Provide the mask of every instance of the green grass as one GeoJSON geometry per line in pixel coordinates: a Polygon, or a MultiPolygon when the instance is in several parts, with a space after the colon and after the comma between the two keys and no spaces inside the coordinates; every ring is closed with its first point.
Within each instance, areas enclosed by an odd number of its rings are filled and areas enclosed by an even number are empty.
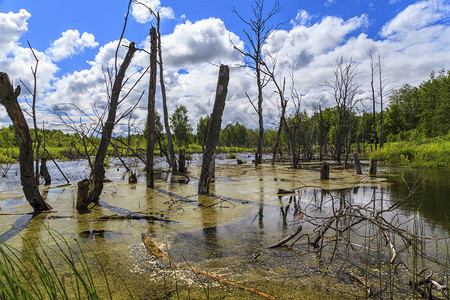
{"type": "Polygon", "coordinates": [[[375,151],[371,154],[371,158],[382,160],[388,164],[393,165],[404,165],[416,167],[426,167],[430,166],[445,167],[450,167],[450,140],[446,139],[435,139],[424,143],[419,143],[408,141],[396,142],[385,144],[382,148],[375,151]]]}
{"type": "MultiPolygon", "coordinates": [[[[35,245],[23,238],[23,249],[19,250],[4,243],[0,245],[0,299],[100,299],[111,298],[111,290],[105,270],[95,253],[90,250],[94,255],[97,266],[88,261],[81,246],[78,241],[75,248],[71,247],[61,234],[47,228],[48,235],[52,246],[38,239],[35,245]],[[95,266],[100,268],[106,288],[106,293],[98,291],[99,282],[92,275],[91,268],[95,266]]],[[[125,297],[133,300],[133,296],[123,280],[121,280],[129,294],[125,297]]]]}

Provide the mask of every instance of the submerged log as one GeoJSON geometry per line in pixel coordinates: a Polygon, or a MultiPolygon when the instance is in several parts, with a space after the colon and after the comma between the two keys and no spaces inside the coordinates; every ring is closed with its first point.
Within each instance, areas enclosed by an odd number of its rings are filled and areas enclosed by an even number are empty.
{"type": "Polygon", "coordinates": [[[323,162],[320,170],[320,178],[323,179],[329,179],[329,164],[325,162],[323,162]]]}
{"type": "Polygon", "coordinates": [[[203,156],[201,172],[198,187],[198,194],[208,194],[209,190],[210,182],[214,172],[212,166],[216,146],[219,138],[221,126],[223,110],[224,110],[228,87],[229,77],[229,67],[225,65],[221,65],[219,71],[219,76],[216,91],[216,95],[212,114],[206,142],[206,147],[203,156]]]}
{"type": "Polygon", "coordinates": [[[20,86],[17,86],[15,90],[7,74],[3,72],[0,72],[0,102],[4,107],[14,126],[19,145],[19,158],[21,182],[25,196],[27,200],[33,208],[35,212],[40,212],[52,209],[51,206],[46,203],[40,193],[37,184],[34,169],[33,148],[29,128],[17,99],[21,91],[20,86]]]}
{"type": "Polygon", "coordinates": [[[265,293],[256,290],[251,288],[246,287],[236,283],[220,277],[192,267],[190,266],[185,267],[181,264],[177,264],[169,259],[156,244],[152,239],[147,233],[142,233],[141,235],[143,243],[148,252],[153,255],[164,263],[167,263],[177,268],[181,268],[198,274],[206,276],[221,283],[241,289],[246,291],[251,292],[268,299],[276,299],[275,297],[265,293]]]}

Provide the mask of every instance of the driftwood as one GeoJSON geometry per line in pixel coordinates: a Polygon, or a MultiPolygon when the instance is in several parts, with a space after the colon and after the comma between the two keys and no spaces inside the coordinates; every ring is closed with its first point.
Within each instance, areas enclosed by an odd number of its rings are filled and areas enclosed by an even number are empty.
{"type": "Polygon", "coordinates": [[[241,285],[225,279],[208,273],[204,271],[188,266],[184,266],[181,264],[177,264],[168,258],[161,250],[151,238],[149,234],[143,233],[141,234],[143,243],[148,252],[153,255],[164,263],[169,264],[174,267],[181,268],[185,270],[194,272],[194,273],[206,276],[221,283],[241,289],[246,291],[251,292],[268,299],[276,299],[275,297],[265,293],[241,285]]]}
{"type": "Polygon", "coordinates": [[[284,244],[293,238],[299,233],[300,233],[302,229],[302,225],[299,225],[296,230],[289,235],[278,242],[268,247],[269,248],[275,248],[280,246],[284,244]]]}

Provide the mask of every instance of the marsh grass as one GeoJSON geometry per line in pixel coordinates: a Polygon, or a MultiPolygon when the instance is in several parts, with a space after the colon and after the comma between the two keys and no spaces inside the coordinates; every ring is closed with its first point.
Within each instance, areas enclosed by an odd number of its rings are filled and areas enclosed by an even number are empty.
{"type": "MultiPolygon", "coordinates": [[[[112,293],[105,269],[95,253],[89,249],[93,255],[96,265],[89,262],[80,244],[76,240],[76,247],[70,246],[66,239],[59,233],[50,229],[46,228],[52,245],[41,240],[37,240],[37,246],[23,238],[23,251],[3,243],[0,247],[0,299],[99,299],[112,298],[112,293]],[[92,271],[97,265],[100,269],[106,288],[106,292],[98,290],[99,283],[94,278],[92,271]]],[[[124,281],[120,278],[128,293],[127,298],[132,299],[134,298],[124,281]]]]}

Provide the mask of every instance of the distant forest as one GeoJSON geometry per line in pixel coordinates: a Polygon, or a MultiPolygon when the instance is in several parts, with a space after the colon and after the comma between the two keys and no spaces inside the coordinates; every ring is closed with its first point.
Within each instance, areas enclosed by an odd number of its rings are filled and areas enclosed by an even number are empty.
{"type": "MultiPolygon", "coordinates": [[[[391,93],[389,104],[382,112],[377,112],[375,116],[375,125],[372,111],[352,111],[348,123],[350,127],[349,143],[360,150],[364,146],[371,144],[373,149],[377,145],[402,141],[425,142],[432,137],[443,137],[445,141],[449,139],[450,97],[450,71],[443,70],[438,73],[431,73],[430,79],[417,86],[405,85],[391,93]],[[380,140],[380,128],[382,124],[382,140],[380,140]]],[[[280,138],[280,152],[289,152],[293,139],[297,140],[300,146],[298,151],[305,157],[313,158],[319,151],[325,155],[332,155],[335,147],[338,122],[338,107],[321,108],[316,106],[315,113],[309,114],[304,110],[286,116],[286,126],[282,127],[280,138]]],[[[192,152],[201,152],[205,142],[209,123],[209,116],[198,120],[195,132],[190,123],[187,109],[183,106],[179,106],[171,117],[171,128],[173,132],[174,141],[177,148],[186,148],[192,152]]],[[[48,149],[61,148],[55,155],[59,158],[82,158],[99,142],[99,138],[93,135],[84,137],[79,133],[65,133],[60,130],[42,130],[38,132],[48,149]]],[[[233,151],[233,148],[246,148],[237,151],[253,151],[258,142],[258,130],[248,128],[237,122],[233,124],[227,123],[220,133],[220,146],[232,148],[226,151],[233,151]]],[[[14,132],[14,126],[0,128],[0,159],[4,162],[18,155],[18,150],[14,151],[18,146],[18,142],[14,132]]],[[[139,133],[115,137],[117,147],[123,150],[127,144],[138,151],[145,149],[145,128],[139,133]]],[[[167,139],[159,115],[156,117],[157,152],[166,151],[167,139]]],[[[277,128],[265,129],[264,136],[264,146],[266,152],[271,152],[277,138],[277,128]]],[[[134,154],[129,151],[125,151],[129,155],[134,154]]],[[[34,136],[34,132],[31,128],[31,135],[34,136]]],[[[110,154],[114,155],[113,148],[110,154]]],[[[124,150],[119,153],[124,154],[124,150]]]]}

